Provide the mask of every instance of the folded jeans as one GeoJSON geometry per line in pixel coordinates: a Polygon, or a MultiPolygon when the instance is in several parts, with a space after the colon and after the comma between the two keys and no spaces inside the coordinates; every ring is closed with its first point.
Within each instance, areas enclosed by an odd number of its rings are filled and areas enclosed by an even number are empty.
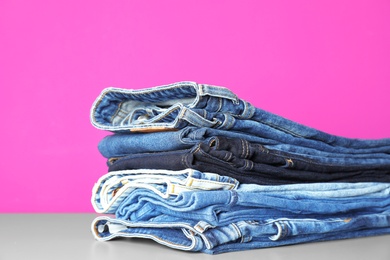
{"type": "Polygon", "coordinates": [[[123,133],[134,132],[151,132],[181,129],[187,126],[205,127],[229,130],[249,134],[283,143],[312,148],[322,151],[346,153],[390,153],[390,138],[374,140],[353,139],[332,135],[298,123],[255,107],[246,101],[240,99],[232,92],[226,88],[191,82],[180,82],[172,84],[138,90],[131,90],[116,88],[108,88],[102,91],[92,106],[90,116],[92,125],[100,129],[123,133]]]}
{"type": "Polygon", "coordinates": [[[133,169],[157,169],[180,170],[191,168],[205,172],[211,172],[232,177],[243,183],[253,183],[263,185],[277,185],[297,183],[336,182],[390,182],[390,158],[385,159],[371,158],[318,158],[301,156],[278,151],[270,150],[259,144],[249,142],[243,139],[235,139],[223,137],[214,137],[206,141],[194,145],[191,149],[161,152],[133,154],[118,158],[112,158],[108,160],[109,171],[113,171],[133,169]]]}
{"type": "Polygon", "coordinates": [[[216,254],[237,251],[272,247],[295,244],[369,236],[389,234],[390,214],[381,214],[359,215],[350,218],[314,219],[294,219],[284,218],[259,221],[241,221],[222,226],[213,226],[203,221],[194,222],[183,219],[173,219],[163,222],[150,221],[146,222],[132,222],[103,216],[95,218],[91,225],[92,232],[96,240],[105,241],[120,237],[133,237],[151,239],[163,245],[176,249],[188,251],[197,251],[212,254],[216,254]]]}
{"type": "Polygon", "coordinates": [[[118,218],[133,221],[147,221],[161,214],[165,214],[188,219],[202,219],[213,225],[220,225],[239,220],[243,217],[254,220],[258,217],[263,218],[294,216],[305,216],[314,217],[339,215],[343,214],[347,216],[357,213],[379,213],[390,209],[390,184],[386,183],[322,183],[285,185],[273,186],[249,184],[239,184],[233,179],[209,173],[203,173],[190,169],[179,172],[163,170],[145,170],[139,170],[111,172],[101,177],[94,187],[91,200],[94,207],[99,213],[115,213],[118,218]],[[173,183],[181,188],[171,189],[173,183]]]}

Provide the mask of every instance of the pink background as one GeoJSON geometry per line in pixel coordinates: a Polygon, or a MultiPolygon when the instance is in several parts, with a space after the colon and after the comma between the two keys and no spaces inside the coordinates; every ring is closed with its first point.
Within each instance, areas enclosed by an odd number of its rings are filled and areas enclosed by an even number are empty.
{"type": "Polygon", "coordinates": [[[93,183],[107,171],[105,160],[97,151],[97,144],[107,133],[92,127],[89,121],[89,110],[93,102],[104,87],[143,88],[185,80],[228,87],[240,97],[257,106],[296,121],[330,133],[349,137],[370,138],[390,137],[390,111],[389,107],[390,69],[390,1],[328,1],[255,1],[184,1],[180,0],[156,1],[42,1],[2,0],[0,4],[0,65],[1,109],[0,212],[92,212],[90,197],[93,183]]]}

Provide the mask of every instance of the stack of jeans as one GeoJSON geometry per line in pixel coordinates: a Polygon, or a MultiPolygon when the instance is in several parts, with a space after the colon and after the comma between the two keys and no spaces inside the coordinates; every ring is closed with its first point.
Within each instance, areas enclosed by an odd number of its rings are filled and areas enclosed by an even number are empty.
{"type": "Polygon", "coordinates": [[[108,240],[117,237],[138,237],[152,239],[164,245],[181,250],[199,251],[211,254],[300,243],[377,235],[390,233],[390,139],[368,140],[339,137],[300,124],[255,107],[238,97],[226,88],[188,82],[180,82],[174,84],[138,90],[111,88],[104,89],[91,108],[91,122],[96,128],[113,132],[99,142],[99,152],[107,158],[108,172],[97,181],[93,189],[92,204],[96,212],[113,215],[96,217],[91,227],[96,240],[108,240]]]}

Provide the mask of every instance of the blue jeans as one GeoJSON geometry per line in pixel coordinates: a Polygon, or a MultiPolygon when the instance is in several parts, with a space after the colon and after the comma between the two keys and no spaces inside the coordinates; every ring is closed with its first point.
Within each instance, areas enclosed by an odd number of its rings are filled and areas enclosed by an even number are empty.
{"type": "Polygon", "coordinates": [[[109,240],[116,237],[133,237],[150,238],[161,244],[177,249],[203,252],[213,254],[241,250],[286,245],[291,244],[385,234],[389,233],[390,216],[388,195],[390,190],[390,183],[327,183],[263,186],[252,184],[239,184],[233,179],[210,173],[204,173],[189,169],[179,172],[163,170],[144,170],[114,171],[102,176],[94,186],[92,202],[99,213],[115,213],[117,218],[113,219],[105,216],[96,218],[92,224],[92,231],[97,240],[109,240]]]}
{"type": "Polygon", "coordinates": [[[338,157],[334,158],[328,157],[324,158],[320,157],[296,155],[280,151],[270,150],[259,144],[249,142],[243,139],[234,139],[223,137],[213,137],[206,141],[196,144],[192,149],[175,151],[133,154],[128,155],[121,158],[112,158],[108,161],[109,171],[133,169],[157,169],[180,170],[191,168],[205,172],[211,172],[232,177],[243,183],[252,183],[266,185],[275,185],[295,183],[330,182],[390,182],[390,159],[338,157]]]}
{"type": "Polygon", "coordinates": [[[114,88],[105,89],[91,107],[91,124],[100,129],[123,133],[136,132],[145,132],[168,131],[183,128],[187,126],[206,127],[234,131],[272,140],[281,143],[335,153],[390,153],[390,138],[375,140],[367,140],[346,138],[333,135],[308,127],[255,107],[243,100],[239,99],[236,95],[226,88],[188,82],[181,82],[173,84],[140,90],[130,90],[114,88]]]}
{"type": "Polygon", "coordinates": [[[182,171],[152,170],[145,169],[111,172],[101,177],[95,185],[93,191],[92,204],[99,213],[115,213],[118,218],[134,221],[146,221],[159,215],[164,214],[196,220],[201,219],[213,225],[219,225],[239,220],[244,216],[249,219],[294,216],[331,216],[335,214],[378,213],[390,209],[390,184],[386,183],[325,183],[267,186],[252,184],[238,184],[234,179],[209,173],[203,173],[190,169],[182,171]]]}
{"type": "Polygon", "coordinates": [[[221,226],[213,226],[203,221],[197,222],[180,218],[174,218],[164,215],[160,216],[161,219],[144,222],[135,222],[103,216],[95,218],[91,226],[92,232],[95,238],[100,241],[107,241],[119,237],[133,237],[151,239],[163,245],[180,250],[200,252],[211,254],[216,254],[229,252],[272,247],[295,244],[352,238],[388,234],[390,234],[390,217],[389,213],[377,214],[359,215],[349,218],[324,218],[320,219],[304,218],[293,219],[289,218],[270,219],[259,221],[244,220],[221,226]]]}
{"type": "Polygon", "coordinates": [[[148,221],[162,214],[187,219],[198,220],[202,220],[212,225],[224,225],[242,220],[259,220],[279,217],[300,218],[304,216],[308,218],[335,217],[342,215],[344,217],[351,217],[357,214],[371,214],[382,213],[390,210],[390,198],[386,197],[378,198],[370,198],[362,196],[361,198],[334,198],[330,199],[318,198],[311,198],[303,193],[289,194],[284,195],[258,192],[247,192],[239,190],[221,190],[184,192],[170,199],[163,198],[148,190],[137,189],[127,196],[116,209],[115,212],[117,218],[133,221],[148,221]]]}
{"type": "Polygon", "coordinates": [[[138,189],[144,189],[153,191],[154,193],[163,198],[174,196],[186,191],[199,190],[227,190],[234,189],[239,185],[238,181],[232,178],[211,173],[205,173],[191,169],[186,169],[182,171],[156,170],[144,169],[110,172],[99,178],[93,188],[91,201],[94,208],[97,213],[114,213],[117,208],[129,194],[138,189]]]}
{"type": "Polygon", "coordinates": [[[270,150],[281,151],[296,155],[312,156],[316,158],[322,158],[327,157],[336,158],[341,156],[351,158],[370,158],[389,159],[390,155],[385,153],[375,153],[367,149],[361,150],[363,149],[349,149],[347,153],[324,152],[313,148],[303,147],[295,145],[285,144],[269,139],[263,138],[250,134],[243,133],[219,129],[188,126],[184,128],[176,131],[155,132],[145,133],[117,133],[105,136],[98,144],[98,148],[101,154],[106,158],[119,157],[136,153],[157,152],[179,150],[188,149],[200,142],[207,141],[212,138],[219,136],[227,137],[235,139],[242,139],[250,142],[259,144],[270,150]]]}

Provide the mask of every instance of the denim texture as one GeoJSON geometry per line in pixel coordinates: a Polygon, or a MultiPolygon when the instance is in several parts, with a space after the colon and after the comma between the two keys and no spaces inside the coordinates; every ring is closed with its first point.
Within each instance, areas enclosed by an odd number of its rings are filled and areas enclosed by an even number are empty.
{"type": "Polygon", "coordinates": [[[188,219],[196,220],[200,219],[214,225],[222,225],[238,221],[244,219],[256,220],[273,217],[300,217],[304,216],[312,218],[320,218],[325,216],[334,217],[341,215],[345,217],[351,217],[357,214],[367,214],[382,213],[390,210],[390,198],[354,198],[354,200],[341,198],[337,199],[323,199],[307,198],[299,200],[290,196],[283,196],[272,194],[264,194],[252,192],[246,192],[238,190],[183,192],[176,196],[169,199],[164,199],[149,190],[143,190],[137,189],[124,199],[115,212],[117,218],[133,221],[148,221],[162,214],[188,219]]]}
{"type": "Polygon", "coordinates": [[[96,212],[114,215],[97,217],[91,224],[92,233],[97,240],[105,241],[118,237],[132,237],[147,238],[176,249],[212,254],[301,243],[386,234],[390,234],[390,138],[373,140],[350,138],[332,135],[295,122],[253,106],[226,88],[191,82],[179,82],[172,84],[139,90],[112,88],[104,89],[92,106],[90,113],[91,124],[97,128],[113,132],[99,143],[98,149],[108,160],[109,172],[100,178],[93,187],[91,201],[96,212]]]}
{"type": "Polygon", "coordinates": [[[253,106],[249,103],[240,99],[232,92],[226,88],[191,82],[181,82],[172,84],[139,90],[131,90],[115,88],[106,88],[94,102],[91,109],[91,122],[96,128],[117,132],[151,132],[181,129],[187,126],[205,127],[221,129],[248,134],[282,143],[311,148],[326,152],[347,153],[351,151],[361,153],[390,153],[390,138],[374,140],[356,139],[335,136],[295,122],[253,106]]]}
{"type": "Polygon", "coordinates": [[[335,214],[379,213],[390,209],[390,184],[386,183],[324,183],[271,186],[250,184],[238,184],[234,179],[188,169],[181,172],[157,170],[133,170],[112,172],[100,177],[93,190],[92,203],[95,209],[100,209],[99,213],[115,213],[119,219],[124,219],[132,221],[147,221],[163,214],[194,220],[201,219],[213,225],[227,224],[245,217],[250,219],[293,216],[331,216],[335,214]],[[188,187],[176,190],[172,188],[172,183],[188,187]]]}
{"type": "Polygon", "coordinates": [[[116,209],[130,193],[138,189],[143,189],[150,190],[162,198],[167,198],[171,196],[176,195],[182,192],[194,190],[227,190],[234,189],[239,185],[238,181],[232,178],[211,173],[204,173],[191,169],[187,169],[180,171],[141,169],[133,170],[110,172],[100,177],[93,187],[91,201],[94,208],[97,213],[114,213],[116,209]]]}
{"type": "Polygon", "coordinates": [[[199,251],[211,254],[250,249],[270,247],[292,244],[386,234],[390,233],[390,183],[327,183],[266,186],[251,184],[239,184],[233,179],[188,169],[182,172],[141,170],[111,172],[101,177],[94,187],[92,203],[99,205],[105,197],[106,206],[94,208],[106,208],[100,213],[116,213],[116,218],[99,217],[94,220],[91,226],[95,238],[104,241],[119,237],[136,237],[152,239],[161,244],[180,250],[199,251]],[[198,183],[192,187],[173,192],[169,183],[182,184],[198,183]],[[121,203],[113,203],[108,200],[116,201],[121,203]],[[160,178],[165,181],[156,181],[160,178]]]}
{"type": "Polygon", "coordinates": [[[156,152],[165,151],[181,150],[190,148],[199,142],[206,141],[213,137],[220,136],[236,139],[241,139],[246,140],[252,143],[257,143],[262,145],[268,149],[287,152],[298,155],[320,158],[325,157],[351,157],[356,159],[361,158],[369,158],[390,159],[390,154],[374,152],[369,149],[348,149],[347,153],[326,152],[317,149],[282,143],[272,140],[266,138],[262,138],[255,135],[225,130],[202,127],[187,126],[185,128],[175,131],[156,132],[144,133],[117,133],[108,135],[101,140],[98,145],[99,152],[106,158],[119,157],[136,153],[156,152]]]}
{"type": "Polygon", "coordinates": [[[241,221],[223,226],[212,226],[203,221],[194,222],[183,219],[178,219],[161,216],[166,221],[137,222],[115,219],[105,216],[98,217],[92,222],[91,229],[95,239],[102,241],[107,241],[117,237],[133,237],[151,239],[163,245],[179,250],[201,252],[212,254],[216,254],[253,249],[274,247],[293,244],[352,238],[386,234],[390,233],[388,214],[371,214],[358,216],[354,218],[310,219],[291,219],[285,218],[260,221],[241,221]]]}
{"type": "Polygon", "coordinates": [[[353,199],[361,198],[380,199],[387,198],[390,193],[390,183],[371,183],[367,182],[351,183],[345,183],[341,182],[329,183],[297,184],[275,186],[271,185],[239,184],[237,180],[225,176],[221,176],[213,173],[205,173],[192,169],[187,169],[180,171],[157,170],[145,169],[138,169],[134,170],[129,170],[110,172],[100,177],[94,186],[92,193],[92,202],[97,209],[106,208],[99,213],[114,213],[120,203],[116,202],[116,206],[112,206],[114,201],[120,198],[126,198],[128,194],[138,188],[148,189],[152,191],[162,198],[167,198],[177,195],[181,192],[195,190],[238,190],[250,193],[260,192],[264,194],[271,195],[289,196],[299,200],[307,198],[320,199],[338,199],[342,198],[353,199]]]}
{"type": "Polygon", "coordinates": [[[138,154],[133,154],[117,159],[108,160],[109,171],[114,171],[132,169],[157,169],[180,170],[191,168],[205,172],[211,172],[232,177],[243,183],[252,183],[264,185],[275,185],[295,183],[334,182],[390,182],[390,160],[374,158],[363,158],[357,159],[344,157],[334,158],[310,158],[279,151],[270,150],[259,144],[254,144],[242,139],[234,139],[223,137],[214,137],[207,141],[196,144],[192,149],[138,154]]]}

